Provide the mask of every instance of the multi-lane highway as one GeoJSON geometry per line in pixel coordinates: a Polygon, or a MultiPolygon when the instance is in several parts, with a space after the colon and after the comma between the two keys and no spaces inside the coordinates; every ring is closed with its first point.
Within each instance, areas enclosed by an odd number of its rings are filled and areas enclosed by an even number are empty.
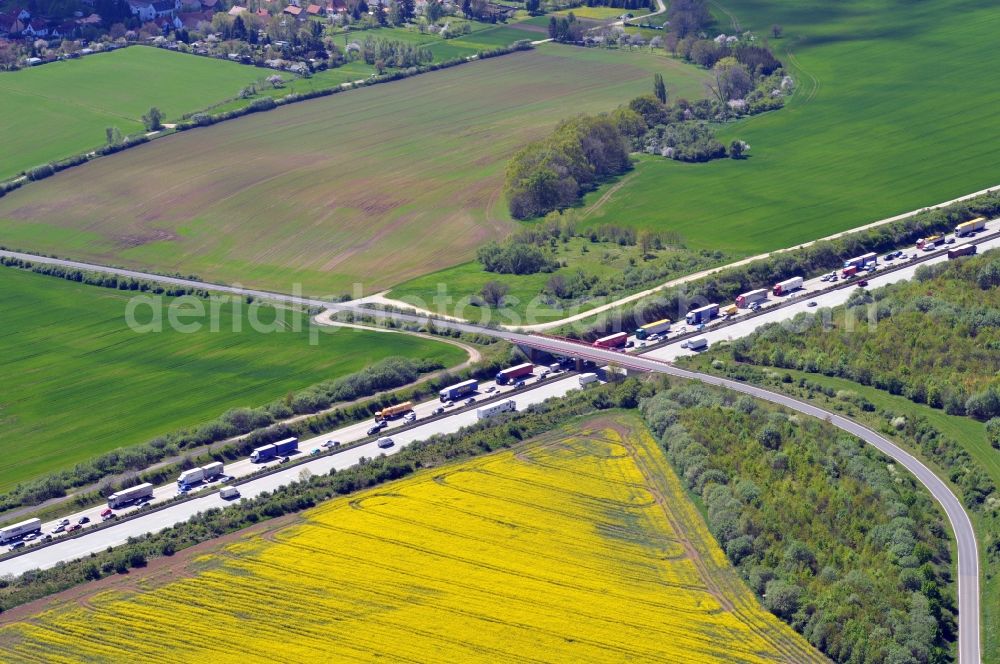
{"type": "MultiPolygon", "coordinates": [[[[375,422],[371,418],[362,421],[308,440],[300,441],[299,450],[292,458],[297,461],[305,456],[311,456],[314,450],[321,453],[328,452],[327,442],[334,441],[347,445],[370,437],[368,432],[375,422]]],[[[57,537],[68,537],[65,530],[55,531],[62,521],[68,521],[69,525],[78,524],[85,519],[81,529],[89,529],[102,522],[102,514],[108,507],[102,504],[42,524],[42,532],[57,537]]],[[[225,464],[224,478],[211,482],[210,486],[219,487],[231,480],[239,480],[266,468],[281,465],[277,459],[262,463],[251,462],[249,457],[225,464]]],[[[439,408],[447,413],[453,410],[462,410],[464,398],[455,403],[446,404],[436,400],[416,404],[412,411],[418,422],[436,416],[439,408]]],[[[480,382],[479,392],[473,395],[478,401],[518,391],[514,385],[499,385],[492,381],[480,382]]],[[[155,506],[174,499],[182,494],[176,483],[169,483],[155,488],[149,505],[155,506]]],[[[412,424],[401,416],[388,421],[380,436],[395,436],[395,432],[412,424]]],[[[127,516],[139,510],[135,505],[114,510],[115,516],[127,516]]],[[[33,540],[30,546],[38,546],[42,540],[33,540]]],[[[537,366],[535,376],[540,375],[542,368],[537,366]]]]}
{"type": "MultiPolygon", "coordinates": [[[[640,355],[624,354],[558,338],[533,336],[458,322],[435,320],[437,326],[493,336],[518,344],[558,354],[570,356],[719,385],[780,404],[811,416],[819,417],[876,447],[911,472],[942,506],[952,526],[958,549],[959,664],[973,664],[980,661],[980,610],[978,548],[972,525],[959,500],[942,480],[916,458],[873,431],[836,414],[768,390],[674,367],[668,361],[687,353],[678,340],[640,355]]],[[[202,510],[226,504],[215,492],[81,537],[70,539],[0,562],[0,574],[19,574],[31,568],[46,567],[124,542],[129,537],[158,530],[183,521],[202,510]]],[[[391,312],[377,312],[350,303],[332,304],[318,299],[277,294],[231,286],[206,284],[195,281],[4,251],[0,255],[14,256],[28,260],[243,295],[249,295],[310,306],[317,306],[410,322],[426,323],[427,317],[391,312]]],[[[820,293],[809,292],[789,306],[775,306],[764,313],[724,327],[705,329],[702,334],[711,342],[745,336],[765,323],[786,321],[801,313],[844,303],[854,288],[844,288],[820,293]]],[[[302,464],[246,483],[240,490],[249,497],[297,479],[304,468],[320,473],[354,464],[360,456],[372,456],[382,452],[371,443],[302,464]]],[[[452,432],[475,421],[475,412],[471,409],[392,435],[398,444],[389,453],[410,442],[439,433],[452,432]]],[[[555,380],[514,396],[519,408],[579,387],[576,377],[555,380]]],[[[912,278],[916,264],[887,274],[873,274],[868,279],[870,288],[912,278]]],[[[300,449],[307,451],[331,438],[347,440],[346,436],[336,431],[301,443],[300,449]]],[[[1000,246],[1000,238],[979,243],[980,251],[1000,246]]],[[[947,260],[943,254],[920,264],[927,264],[947,260]]]]}
{"type": "MultiPolygon", "coordinates": [[[[838,283],[822,282],[818,277],[805,282],[802,290],[796,291],[784,298],[770,297],[769,305],[761,312],[751,316],[744,310],[742,315],[725,324],[709,325],[696,336],[706,338],[710,346],[717,342],[745,337],[765,324],[788,321],[800,313],[813,312],[823,308],[831,308],[844,304],[857,287],[853,285],[833,289],[838,283]]],[[[864,277],[870,289],[912,279],[919,266],[936,264],[947,261],[947,250],[965,243],[961,241],[954,245],[949,245],[925,260],[923,255],[918,253],[918,261],[908,260],[903,267],[887,272],[879,271],[864,277]]],[[[644,356],[666,361],[694,353],[676,341],[643,352],[644,356]]],[[[979,242],[973,238],[968,241],[976,244],[979,252],[1000,247],[1000,236],[979,242]]],[[[688,336],[693,330],[679,323],[672,330],[672,336],[688,336]]],[[[880,267],[883,271],[897,266],[898,262],[886,262],[880,259],[880,267]]],[[[1000,229],[1000,221],[993,221],[990,226],[991,232],[1000,229]]]]}
{"type": "MultiPolygon", "coordinates": [[[[58,540],[44,547],[28,550],[23,554],[0,562],[0,575],[19,575],[30,569],[43,569],[124,543],[130,538],[158,531],[189,519],[203,510],[227,505],[228,501],[221,498],[217,489],[203,495],[150,512],[140,517],[119,522],[112,526],[84,533],[76,537],[58,540]]],[[[381,454],[393,455],[414,441],[426,439],[438,434],[452,433],[477,422],[476,408],[472,407],[445,417],[404,429],[397,423],[397,431],[388,431],[395,444],[387,449],[378,448],[374,441],[346,449],[335,454],[317,457],[307,462],[293,465],[274,473],[238,484],[242,498],[251,498],[299,479],[305,470],[313,474],[325,474],[334,468],[339,470],[354,466],[361,457],[373,458],[381,454]]],[[[502,395],[515,401],[519,411],[552,397],[563,396],[571,390],[580,388],[578,377],[561,375],[533,383],[529,389],[502,395]]],[[[299,442],[300,455],[310,455],[311,450],[332,439],[346,441],[365,437],[365,430],[372,425],[369,421],[299,442]]],[[[160,498],[167,499],[177,496],[176,488],[169,485],[161,488],[160,498]]],[[[98,507],[68,517],[73,523],[82,515],[98,515],[105,507],[98,507]]],[[[242,462],[227,466],[226,471],[229,475],[240,470],[242,462]]],[[[44,531],[50,532],[55,522],[45,525],[44,531]]],[[[433,401],[422,405],[422,410],[433,406],[433,401]]],[[[245,462],[250,471],[260,468],[245,462]]],[[[120,511],[125,516],[136,509],[120,511]]]]}

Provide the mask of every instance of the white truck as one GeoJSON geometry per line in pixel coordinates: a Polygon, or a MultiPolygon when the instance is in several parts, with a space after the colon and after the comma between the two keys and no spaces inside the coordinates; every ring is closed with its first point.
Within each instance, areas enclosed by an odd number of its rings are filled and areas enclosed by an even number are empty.
{"type": "Polygon", "coordinates": [[[804,281],[802,277],[795,277],[776,283],[773,288],[773,294],[776,296],[783,296],[788,294],[803,287],[804,281]]]}
{"type": "Polygon", "coordinates": [[[152,498],[154,487],[151,483],[143,483],[136,486],[111,494],[108,498],[108,507],[111,509],[116,509],[142,499],[152,498]]]}
{"type": "Polygon", "coordinates": [[[220,462],[213,462],[202,467],[190,469],[182,472],[176,481],[179,486],[191,486],[203,482],[210,481],[223,473],[224,465],[220,462]]]}
{"type": "Polygon", "coordinates": [[[743,309],[751,307],[754,304],[767,300],[768,293],[767,289],[761,288],[744,293],[736,297],[735,301],[736,307],[743,309]]]}
{"type": "Polygon", "coordinates": [[[231,500],[240,497],[240,491],[235,487],[224,487],[220,490],[219,495],[223,500],[231,500]]]}
{"type": "Polygon", "coordinates": [[[708,348],[709,344],[707,338],[703,337],[691,339],[682,343],[682,347],[686,348],[692,351],[699,351],[708,348]]]}
{"type": "Polygon", "coordinates": [[[478,420],[483,420],[505,412],[516,412],[516,402],[512,399],[506,400],[478,408],[476,412],[478,420]]]}
{"type": "Polygon", "coordinates": [[[42,522],[37,518],[32,518],[0,529],[0,544],[6,544],[14,540],[17,540],[28,534],[41,532],[42,522]]]}
{"type": "Polygon", "coordinates": [[[581,387],[585,387],[590,384],[598,382],[598,376],[594,373],[583,373],[578,376],[578,380],[581,387]]]}

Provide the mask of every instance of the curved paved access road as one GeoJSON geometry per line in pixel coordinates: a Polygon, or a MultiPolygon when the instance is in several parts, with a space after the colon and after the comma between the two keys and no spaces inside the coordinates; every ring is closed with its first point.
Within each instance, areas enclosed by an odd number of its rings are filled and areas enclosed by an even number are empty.
{"type": "MultiPolygon", "coordinates": [[[[978,549],[972,524],[961,503],[944,482],[920,461],[904,450],[873,431],[839,415],[775,392],[718,377],[680,369],[664,361],[643,355],[627,355],[559,338],[541,337],[450,321],[435,319],[434,324],[440,327],[493,336],[517,344],[524,344],[547,351],[653,372],[662,373],[724,387],[782,405],[807,415],[820,418],[865,441],[892,458],[909,471],[923,484],[943,508],[952,526],[958,548],[958,620],[959,664],[980,664],[980,602],[978,549]]],[[[294,303],[365,314],[378,318],[390,318],[406,322],[427,323],[427,316],[373,310],[351,303],[335,304],[318,299],[208,283],[68,260],[0,250],[0,256],[11,256],[35,262],[132,277],[140,279],[294,303]]],[[[19,557],[0,565],[0,572],[16,573],[22,570],[2,569],[19,557]]],[[[798,312],[796,306],[785,309],[789,318],[798,312]]],[[[118,527],[94,533],[112,533],[118,527]]],[[[62,559],[69,560],[79,557],[78,553],[62,559]]],[[[89,538],[79,538],[71,542],[82,542],[89,538]]],[[[197,501],[180,504],[190,506],[197,501]]]]}

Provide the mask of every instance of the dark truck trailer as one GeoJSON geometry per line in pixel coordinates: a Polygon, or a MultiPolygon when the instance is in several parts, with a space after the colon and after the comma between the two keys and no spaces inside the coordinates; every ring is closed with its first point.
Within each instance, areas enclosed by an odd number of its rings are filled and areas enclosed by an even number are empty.
{"type": "Polygon", "coordinates": [[[285,455],[296,450],[298,445],[298,439],[294,437],[279,441],[275,443],[257,448],[252,453],[250,458],[252,462],[257,463],[264,462],[277,457],[285,455]]]}
{"type": "Polygon", "coordinates": [[[970,244],[951,249],[948,252],[948,260],[953,260],[962,256],[975,255],[977,252],[977,246],[973,244],[970,244]]]}
{"type": "Polygon", "coordinates": [[[501,371],[497,374],[495,380],[498,385],[505,385],[518,378],[532,374],[534,366],[530,363],[524,363],[501,371]]]}
{"type": "Polygon", "coordinates": [[[686,323],[689,325],[695,325],[707,322],[717,315],[719,311],[719,305],[714,303],[691,311],[686,314],[686,323]]]}

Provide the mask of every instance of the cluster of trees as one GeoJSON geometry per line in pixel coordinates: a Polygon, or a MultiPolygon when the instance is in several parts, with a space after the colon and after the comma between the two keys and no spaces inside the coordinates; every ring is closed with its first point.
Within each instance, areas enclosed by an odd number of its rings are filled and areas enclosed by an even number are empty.
{"type": "Polygon", "coordinates": [[[835,662],[940,661],[947,658],[956,634],[955,609],[950,573],[950,549],[943,520],[928,494],[910,477],[894,471],[879,452],[817,420],[798,418],[754,400],[697,384],[665,390],[641,402],[640,410],[688,488],[704,505],[710,530],[751,588],[761,597],[766,608],[784,620],[835,662]]]}
{"type": "Polygon", "coordinates": [[[982,420],[1000,417],[1000,290],[993,285],[992,275],[1000,275],[1000,254],[988,252],[978,257],[919,269],[913,282],[901,282],[873,292],[858,289],[831,321],[820,321],[820,315],[805,319],[794,330],[772,325],[732,344],[733,358],[739,361],[836,376],[903,396],[913,401],[957,415],[967,415],[982,420]]]}
{"type": "Polygon", "coordinates": [[[654,127],[643,136],[645,152],[658,153],[668,158],[688,162],[702,162],[726,156],[726,148],[715,136],[710,126],[704,122],[683,122],[669,125],[658,125],[654,127]]]}
{"type": "MultiPolygon", "coordinates": [[[[766,48],[743,43],[730,47],[704,40],[728,54],[711,62],[712,75],[706,85],[712,97],[692,102],[682,98],[671,102],[661,74],[654,75],[653,94],[637,97],[630,102],[627,108],[619,108],[612,116],[619,130],[635,149],[681,161],[700,162],[727,156],[726,147],[716,139],[710,124],[779,108],[783,105],[785,96],[792,91],[792,81],[782,73],[781,65],[766,48]]],[[[736,159],[743,158],[749,147],[744,141],[735,140],[730,143],[728,155],[736,159]]]]}
{"type": "MultiPolygon", "coordinates": [[[[688,273],[717,264],[719,256],[711,252],[696,252],[686,251],[681,238],[675,234],[638,231],[634,228],[605,224],[577,230],[573,210],[552,212],[538,223],[521,229],[501,243],[492,242],[479,251],[479,260],[486,271],[502,274],[527,274],[541,272],[554,272],[542,288],[541,294],[552,306],[633,291],[637,287],[670,277],[688,273]],[[593,245],[612,244],[624,247],[636,247],[635,255],[629,257],[628,265],[619,270],[599,275],[579,269],[567,272],[568,261],[560,257],[558,247],[567,243],[574,237],[587,238],[593,245]]],[[[501,281],[492,281],[484,285],[479,295],[484,303],[499,307],[509,291],[509,287],[501,281]]],[[[581,249],[589,251],[585,244],[581,249]]]]}
{"type": "Polygon", "coordinates": [[[649,396],[652,389],[640,385],[633,379],[615,386],[599,387],[531,407],[515,417],[499,416],[473,425],[456,434],[437,436],[411,444],[394,455],[362,460],[357,466],[325,475],[303,475],[300,480],[252,499],[245,499],[225,508],[203,511],[188,521],[154,534],[132,539],[124,545],[45,570],[34,570],[14,579],[0,578],[0,612],[77,585],[145,566],[154,558],[171,555],[184,548],[267,520],[313,507],[321,502],[407,476],[422,468],[432,467],[505,448],[560,426],[575,417],[590,414],[595,410],[619,407],[634,408],[641,396],[649,396]]]}
{"type": "Polygon", "coordinates": [[[667,16],[671,31],[682,38],[700,33],[711,24],[712,18],[705,0],[672,0],[669,4],[667,16]]]}
{"type": "Polygon", "coordinates": [[[477,258],[487,272],[522,275],[531,274],[544,271],[552,271],[560,266],[557,262],[552,260],[549,254],[537,246],[513,238],[503,242],[491,241],[477,251],[477,258]]]}
{"type": "Polygon", "coordinates": [[[586,29],[582,22],[577,21],[574,12],[569,12],[567,16],[560,18],[553,16],[550,17],[548,28],[548,34],[550,38],[556,41],[566,43],[580,43],[583,39],[584,33],[586,29]]]}
{"type": "MultiPolygon", "coordinates": [[[[854,233],[829,241],[818,242],[795,252],[783,253],[742,266],[725,270],[679,288],[665,289],[626,308],[608,313],[604,320],[583,331],[571,328],[564,331],[567,336],[592,340],[614,331],[635,329],[637,325],[664,318],[680,319],[691,309],[712,302],[723,302],[734,299],[738,294],[757,288],[768,287],[777,281],[797,276],[811,276],[840,267],[846,259],[872,251],[885,252],[931,234],[952,231],[957,224],[981,215],[992,217],[1000,214],[1000,193],[990,193],[977,198],[921,213],[897,222],[854,233]]],[[[715,256],[721,261],[722,254],[715,256]]]]}
{"type": "Polygon", "coordinates": [[[583,115],[561,123],[548,138],[530,144],[514,155],[507,166],[505,186],[510,212],[514,218],[523,219],[543,215],[553,210],[565,208],[577,203],[583,193],[592,189],[602,181],[631,169],[628,146],[616,126],[608,117],[583,115]]]}
{"type": "Polygon", "coordinates": [[[362,57],[367,64],[374,65],[381,71],[387,66],[402,68],[416,66],[433,61],[433,55],[427,47],[395,40],[389,40],[373,37],[369,34],[362,45],[362,57]]]}
{"type": "Polygon", "coordinates": [[[714,39],[699,39],[692,36],[679,38],[671,31],[664,39],[664,47],[675,56],[710,70],[718,63],[731,59],[745,67],[750,74],[755,77],[769,76],[782,68],[782,64],[767,47],[759,45],[751,33],[746,33],[741,37],[721,35],[714,39]]]}
{"type": "Polygon", "coordinates": [[[655,0],[584,0],[583,5],[589,7],[604,7],[619,8],[629,10],[643,10],[656,11],[657,8],[655,0]]]}
{"type": "MultiPolygon", "coordinates": [[[[709,252],[687,252],[677,234],[638,231],[634,228],[605,224],[577,230],[573,211],[551,213],[538,223],[524,228],[502,242],[492,242],[479,250],[479,261],[486,271],[502,274],[530,274],[540,272],[556,272],[546,282],[541,292],[549,304],[555,305],[625,292],[666,277],[687,273],[715,264],[717,257],[709,252]],[[581,237],[596,245],[607,244],[636,248],[635,256],[629,257],[629,264],[620,270],[598,276],[579,269],[573,271],[559,270],[568,266],[568,261],[559,257],[559,246],[568,243],[573,237],[581,237]],[[672,250],[660,255],[665,248],[672,250]]],[[[484,285],[479,294],[483,302],[492,306],[500,306],[510,289],[502,281],[491,281],[484,285]]],[[[581,249],[589,252],[585,244],[581,249]]]]}

